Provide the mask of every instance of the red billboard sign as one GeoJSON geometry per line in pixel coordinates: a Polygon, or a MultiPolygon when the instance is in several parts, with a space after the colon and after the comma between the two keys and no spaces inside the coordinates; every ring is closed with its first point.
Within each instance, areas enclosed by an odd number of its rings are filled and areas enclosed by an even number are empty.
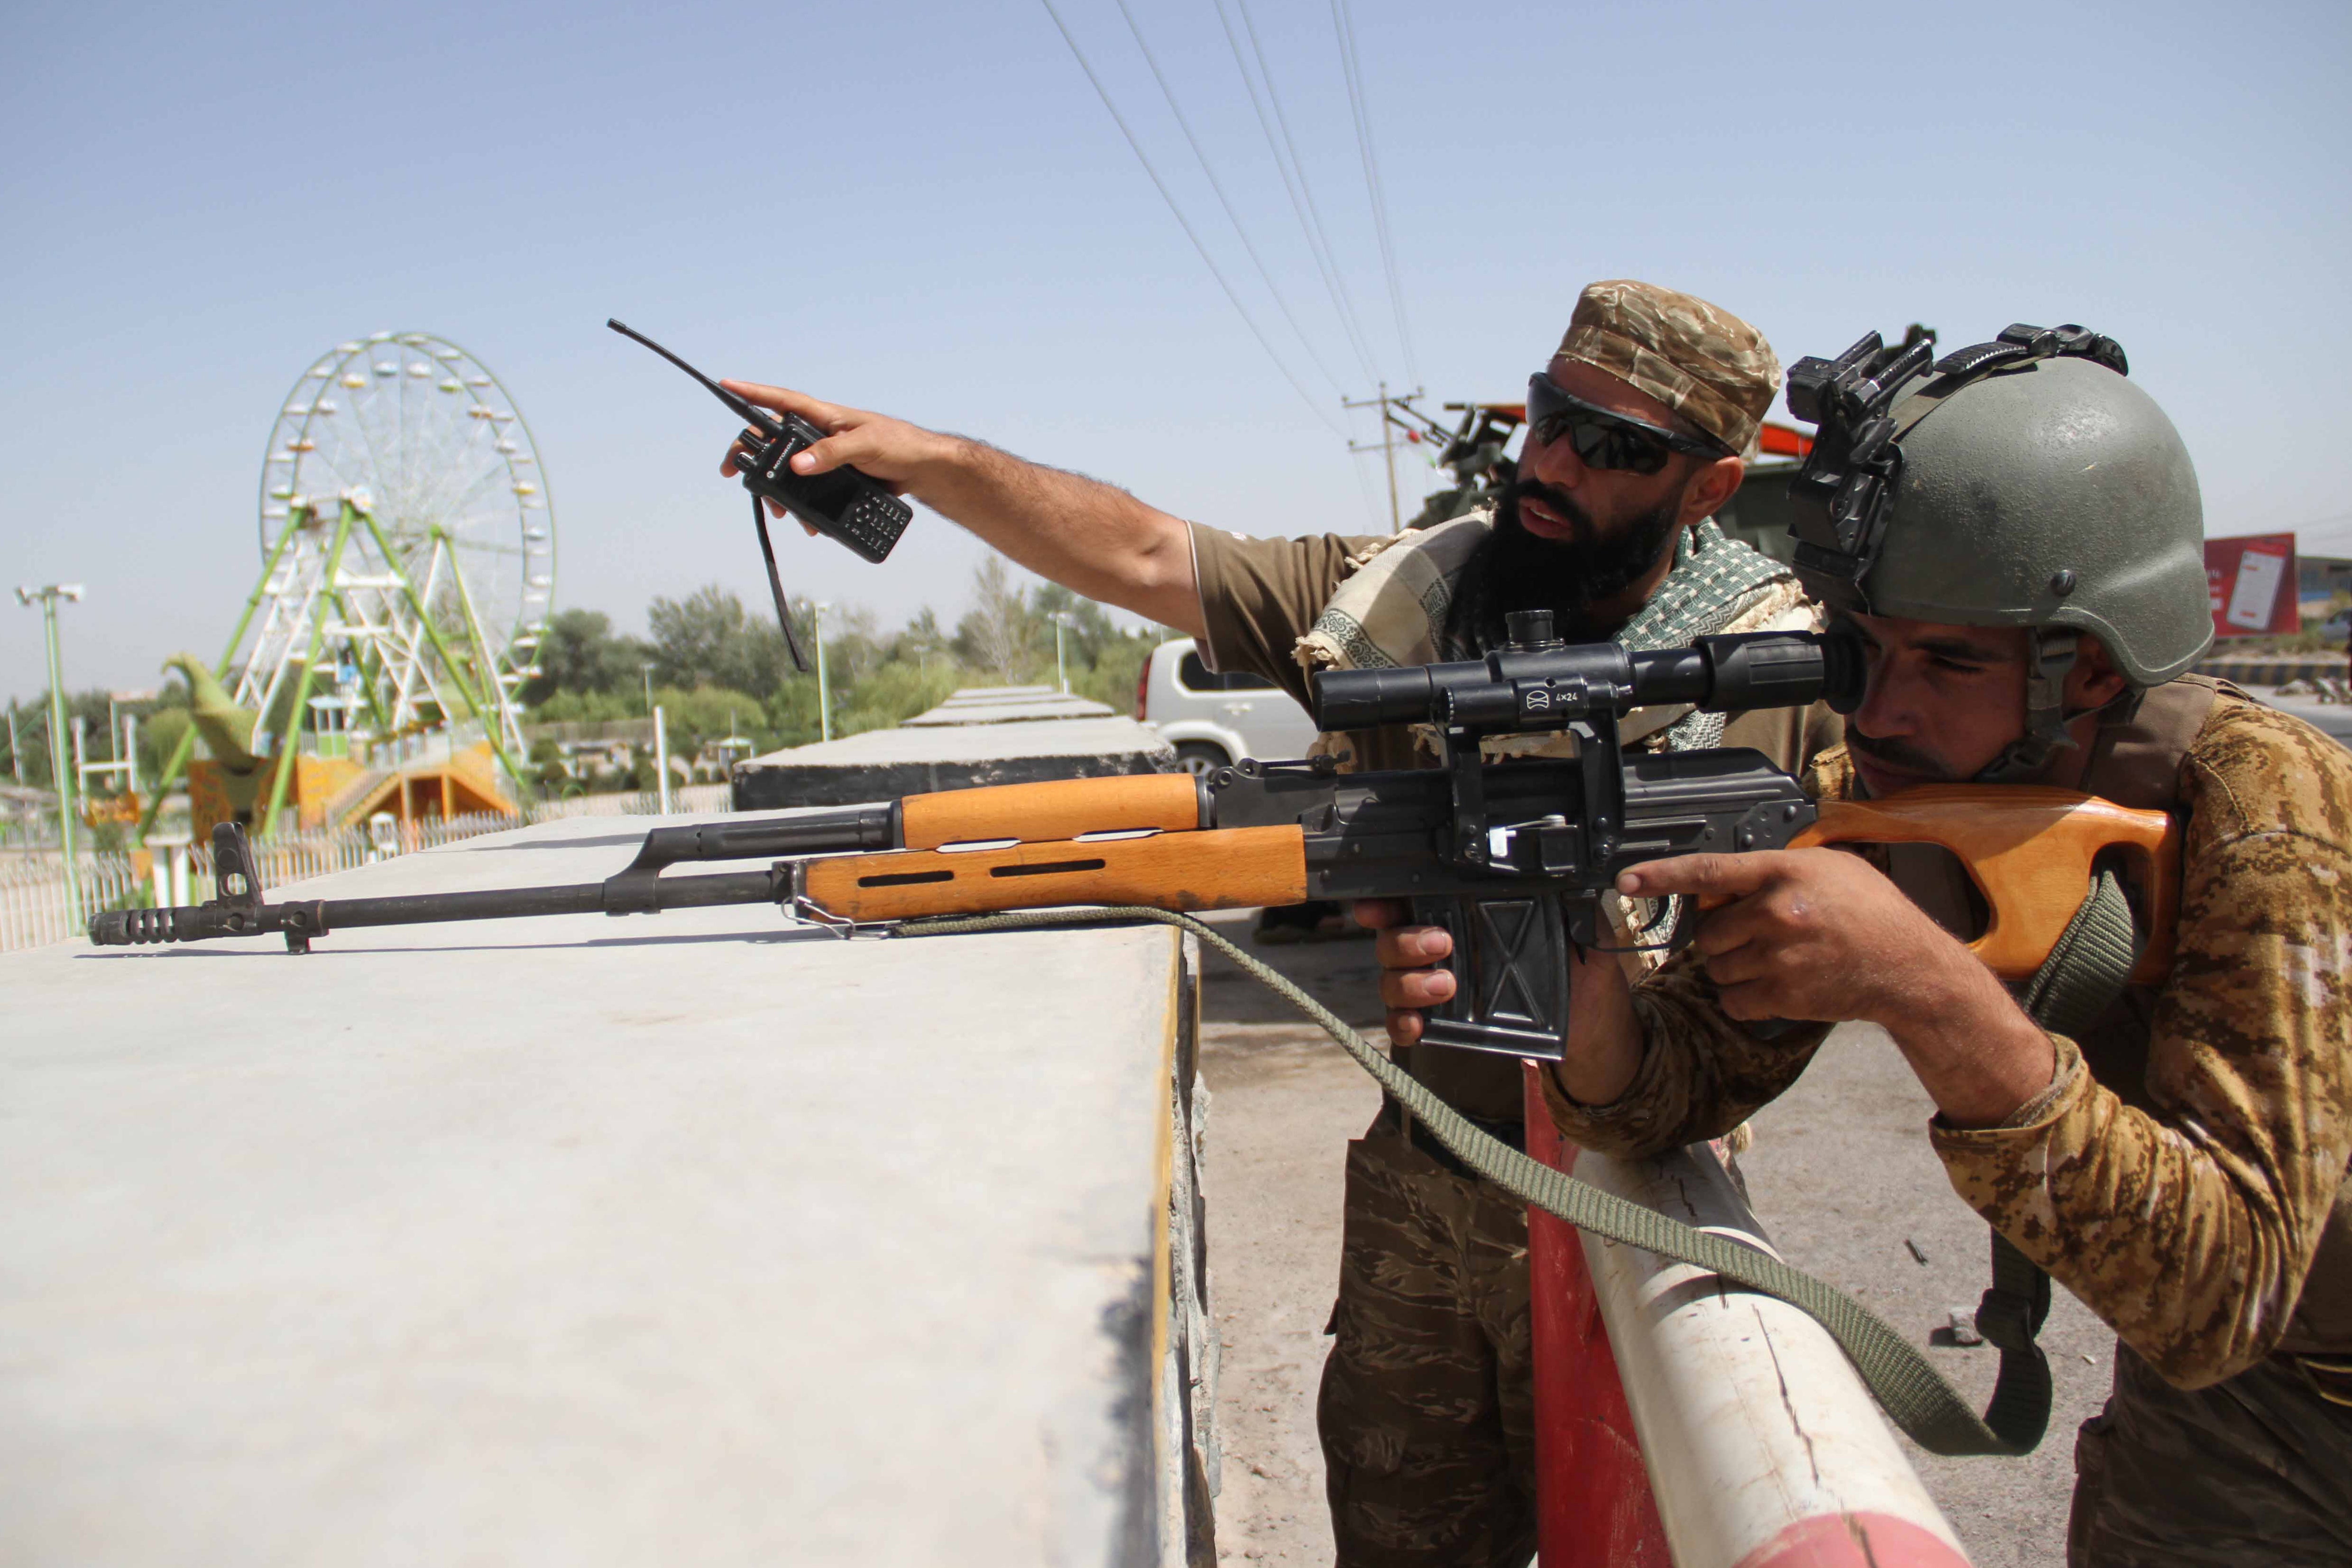
{"type": "Polygon", "coordinates": [[[2210,607],[2216,638],[2288,634],[2301,630],[2294,534],[2208,538],[2204,545],[2210,607]]]}

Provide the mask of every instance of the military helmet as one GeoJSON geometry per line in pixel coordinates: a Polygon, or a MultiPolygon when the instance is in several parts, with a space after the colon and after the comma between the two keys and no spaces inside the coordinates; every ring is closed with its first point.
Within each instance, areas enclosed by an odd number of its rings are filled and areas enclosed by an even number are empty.
{"type": "Polygon", "coordinates": [[[2185,444],[2160,408],[2127,378],[2127,361],[2115,341],[2074,325],[2047,329],[2017,324],[1995,340],[1934,360],[1927,340],[1890,350],[1872,332],[1837,360],[1802,359],[1789,372],[1790,411],[1820,427],[1804,468],[1791,486],[1796,571],[1810,591],[1832,609],[1948,623],[2039,628],[2030,646],[2032,727],[2048,743],[2034,749],[2033,763],[2063,743],[2057,694],[2079,633],[2095,634],[2135,691],[2185,674],[2212,640],[2198,484],[2185,444]]]}

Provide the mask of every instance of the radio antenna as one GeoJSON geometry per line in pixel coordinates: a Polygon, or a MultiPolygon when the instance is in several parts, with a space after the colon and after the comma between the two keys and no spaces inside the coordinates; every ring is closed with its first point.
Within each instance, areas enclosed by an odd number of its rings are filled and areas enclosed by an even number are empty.
{"type": "MultiPolygon", "coordinates": [[[[614,319],[607,319],[610,329],[651,350],[702,384],[731,410],[772,441],[783,434],[783,427],[760,409],[723,388],[665,347],[614,319]]],[[[789,656],[798,673],[808,674],[810,666],[795,634],[786,595],[780,578],[761,495],[755,491],[751,495],[755,528],[780,627],[789,656]]]]}
{"type": "Polygon", "coordinates": [[[758,429],[771,440],[782,434],[783,427],[767,413],[727,390],[665,347],[614,319],[608,319],[608,328],[647,348],[702,384],[740,417],[758,429]]]}

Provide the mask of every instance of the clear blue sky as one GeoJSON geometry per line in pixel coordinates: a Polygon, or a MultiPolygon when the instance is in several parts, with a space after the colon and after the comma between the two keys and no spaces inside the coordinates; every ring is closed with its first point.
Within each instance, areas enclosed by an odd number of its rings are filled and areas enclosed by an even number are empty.
{"type": "MultiPolygon", "coordinates": [[[[68,685],[152,685],[158,660],[184,645],[214,657],[257,571],[254,514],[263,444],[286,389],[329,345],[380,329],[432,330],[468,347],[501,375],[536,431],[559,524],[558,605],[602,608],[635,628],[647,597],[721,580],[756,602],[761,590],[740,492],[713,472],[728,418],[676,374],[601,329],[616,313],[719,371],[786,382],[1112,478],[1176,512],[1257,533],[1370,528],[1378,477],[1322,423],[1339,398],[1266,298],[1110,0],[1055,0],[1219,260],[1322,407],[1311,408],[1272,366],[1192,250],[1039,5],[534,6],[423,3],[387,6],[25,5],[9,13],[1,76],[0,583],[84,580],[90,599],[65,612],[68,685]]],[[[1432,398],[1509,395],[1547,355],[1583,281],[1637,275],[1699,292],[1759,324],[1788,360],[1919,319],[1966,343],[2014,320],[2082,320],[2116,337],[2190,442],[2213,534],[2319,525],[2306,547],[2352,549],[2347,80],[2352,12],[2341,5],[1429,5],[1354,0],[1353,18],[1414,356],[1432,398]]],[[[1313,347],[1357,396],[1368,390],[1300,236],[1211,0],[1129,4],[1313,347]]],[[[1276,84],[1381,372],[1409,378],[1374,245],[1328,0],[1252,0],[1276,84]]],[[[928,602],[955,616],[980,547],[926,515],[883,569],[795,538],[784,559],[791,586],[900,618],[928,602]]],[[[41,687],[37,614],[0,601],[0,694],[41,687]]]]}

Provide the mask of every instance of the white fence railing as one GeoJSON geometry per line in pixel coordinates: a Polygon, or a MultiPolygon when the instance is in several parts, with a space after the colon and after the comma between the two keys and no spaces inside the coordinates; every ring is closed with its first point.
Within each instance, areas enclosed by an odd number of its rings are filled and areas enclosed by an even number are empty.
{"type": "MultiPolygon", "coordinates": [[[[656,791],[583,795],[542,802],[531,808],[528,815],[532,821],[586,816],[651,815],[658,810],[656,791]]],[[[724,783],[672,787],[671,808],[673,813],[702,813],[729,810],[731,805],[731,786],[724,783]]]]}
{"type": "MultiPolygon", "coordinates": [[[[215,894],[214,869],[208,842],[174,847],[153,845],[142,854],[82,852],[75,857],[79,908],[68,898],[63,858],[54,848],[0,849],[0,953],[56,942],[80,934],[91,913],[116,908],[203,902],[215,894]]],[[[390,821],[334,831],[281,836],[252,846],[264,890],[530,822],[583,816],[650,815],[657,810],[656,794],[649,792],[584,796],[534,805],[520,819],[487,814],[401,824],[390,821]]],[[[728,785],[679,788],[672,791],[673,812],[719,812],[730,805],[728,785]]]]}
{"type": "MultiPolygon", "coordinates": [[[[77,934],[82,926],[68,904],[61,856],[34,852],[0,855],[0,952],[58,941],[77,934]]],[[[78,879],[84,910],[95,911],[139,901],[148,880],[138,875],[128,855],[84,853],[77,857],[78,879]]]]}

